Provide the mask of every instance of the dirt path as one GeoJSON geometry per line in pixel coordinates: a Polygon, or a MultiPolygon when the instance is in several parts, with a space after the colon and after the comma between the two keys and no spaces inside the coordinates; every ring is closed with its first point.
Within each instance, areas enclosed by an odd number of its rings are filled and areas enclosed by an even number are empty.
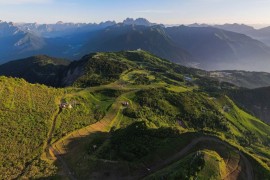
{"type": "MultiPolygon", "coordinates": [[[[199,138],[192,140],[190,144],[189,144],[184,148],[180,151],[172,156],[173,157],[168,158],[162,162],[162,163],[155,166],[153,166],[149,169],[151,169],[150,173],[144,175],[143,177],[146,177],[162,169],[180,159],[196,146],[199,143],[208,141],[213,142],[215,142],[223,145],[232,147],[231,145],[214,137],[199,137],[199,138]]],[[[240,168],[239,173],[244,169],[246,174],[246,178],[247,180],[251,180],[254,179],[253,169],[252,166],[246,157],[240,152],[239,154],[241,158],[242,163],[244,166],[244,168],[240,168]]],[[[235,174],[231,172],[223,179],[235,179],[229,175],[235,175],[235,174]]]]}
{"type": "MultiPolygon", "coordinates": [[[[71,142],[76,138],[80,138],[88,136],[96,132],[108,132],[112,126],[116,123],[117,118],[121,110],[121,101],[126,100],[124,96],[128,93],[125,93],[117,98],[104,118],[98,122],[85,127],[75,131],[62,138],[49,147],[49,151],[54,158],[59,161],[65,174],[69,179],[76,180],[76,178],[71,171],[68,166],[63,157],[64,154],[67,153],[65,146],[71,142]]],[[[151,167],[151,171],[144,174],[140,179],[156,172],[171,164],[180,159],[195,147],[199,143],[205,142],[207,141],[211,142],[215,142],[223,145],[232,147],[231,145],[217,138],[213,137],[199,137],[199,138],[192,140],[190,144],[189,144],[184,148],[180,151],[164,161],[163,162],[151,167]]],[[[251,165],[247,158],[240,152],[239,154],[241,158],[239,159],[244,167],[236,168],[237,171],[231,172],[223,179],[233,179],[232,176],[238,176],[241,171],[245,170],[244,174],[247,180],[254,179],[253,170],[251,165]]],[[[50,133],[47,143],[50,144],[51,142],[52,133],[54,130],[53,127],[50,133]]],[[[55,117],[54,125],[59,114],[55,117]]],[[[238,167],[241,165],[239,163],[238,167]]]]}
{"type": "Polygon", "coordinates": [[[64,170],[64,172],[68,178],[72,180],[76,180],[76,179],[72,174],[72,173],[67,164],[66,164],[61,156],[57,150],[53,148],[51,144],[53,133],[55,129],[56,122],[59,115],[61,114],[62,110],[63,109],[59,108],[58,113],[54,116],[53,121],[53,123],[50,131],[48,137],[46,146],[45,153],[50,153],[51,151],[56,158],[57,156],[57,158],[61,163],[62,167],[64,170]]]}
{"type": "Polygon", "coordinates": [[[65,175],[70,179],[72,180],[76,180],[76,178],[72,171],[70,169],[68,165],[65,161],[63,157],[64,154],[67,153],[65,146],[71,142],[76,138],[82,138],[90,135],[97,132],[109,132],[110,128],[114,125],[115,125],[117,118],[120,113],[122,106],[121,102],[122,102],[124,98],[123,96],[129,93],[126,93],[118,97],[112,105],[109,111],[102,120],[99,121],[95,123],[80,129],[72,132],[66,136],[60,139],[49,147],[49,151],[52,156],[53,156],[54,160],[59,160],[59,162],[65,175]]]}
{"type": "MultiPolygon", "coordinates": [[[[57,119],[57,118],[62,111],[63,110],[59,109],[58,110],[54,115],[52,119],[53,119],[52,125],[49,131],[47,139],[44,144],[43,147],[45,155],[46,154],[50,153],[49,152],[52,136],[54,131],[57,119]]],[[[26,167],[22,170],[22,172],[16,179],[20,178],[21,177],[26,173],[27,169],[31,166],[34,161],[39,159],[41,157],[39,156],[35,157],[34,159],[27,163],[26,167]]]]}
{"type": "Polygon", "coordinates": [[[50,146],[52,138],[55,128],[56,122],[58,117],[62,111],[62,110],[63,109],[59,108],[58,113],[54,116],[52,126],[49,133],[47,141],[47,147],[50,146]]]}
{"type": "Polygon", "coordinates": [[[71,171],[68,166],[65,162],[63,158],[62,158],[60,153],[55,149],[51,146],[49,148],[50,152],[54,153],[53,154],[59,161],[60,162],[63,169],[64,174],[65,172],[66,177],[67,177],[71,180],[77,180],[71,171]]]}
{"type": "Polygon", "coordinates": [[[242,159],[245,165],[245,169],[246,167],[245,171],[247,174],[247,180],[251,180],[254,179],[254,175],[252,166],[249,160],[244,156],[242,152],[240,152],[241,159],[242,159]]]}

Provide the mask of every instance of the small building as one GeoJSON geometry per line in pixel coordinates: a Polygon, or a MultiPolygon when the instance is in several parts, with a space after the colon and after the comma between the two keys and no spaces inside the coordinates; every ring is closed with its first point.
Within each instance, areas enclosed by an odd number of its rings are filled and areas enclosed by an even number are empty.
{"type": "Polygon", "coordinates": [[[64,102],[62,103],[58,106],[62,109],[67,109],[65,108],[72,109],[73,107],[71,104],[64,102]]]}
{"type": "Polygon", "coordinates": [[[127,107],[129,106],[129,102],[122,102],[122,106],[127,107]]]}
{"type": "Polygon", "coordinates": [[[58,106],[60,106],[60,108],[64,109],[68,107],[68,103],[64,103],[66,102],[62,103],[58,106]]]}
{"type": "Polygon", "coordinates": [[[227,105],[226,105],[224,106],[223,107],[223,111],[226,112],[230,112],[231,108],[227,105]]]}
{"type": "Polygon", "coordinates": [[[72,109],[73,108],[71,104],[68,104],[68,109],[72,109]]]}
{"type": "Polygon", "coordinates": [[[193,80],[192,78],[188,76],[184,76],[184,80],[190,82],[194,81],[193,80]]]}

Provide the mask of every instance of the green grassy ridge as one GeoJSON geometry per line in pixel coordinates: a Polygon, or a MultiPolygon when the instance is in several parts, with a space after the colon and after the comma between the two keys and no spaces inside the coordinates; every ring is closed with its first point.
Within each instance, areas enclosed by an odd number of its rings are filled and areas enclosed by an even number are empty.
{"type": "Polygon", "coordinates": [[[48,177],[55,174],[57,170],[55,166],[42,155],[46,147],[49,132],[53,125],[54,116],[56,122],[52,134],[52,142],[75,130],[96,122],[106,115],[108,110],[117,97],[125,91],[107,87],[98,87],[94,89],[76,89],[72,88],[62,89],[49,88],[43,85],[31,84],[21,79],[17,79],[0,77],[0,119],[1,129],[0,168],[0,179],[25,178],[33,178],[48,177]],[[72,109],[64,109],[56,116],[59,110],[59,106],[61,102],[67,102],[72,104],[72,109]]]}
{"type": "Polygon", "coordinates": [[[57,140],[71,132],[77,129],[79,129],[94,123],[100,120],[107,114],[110,107],[118,96],[119,96],[123,93],[121,91],[113,89],[104,88],[100,90],[82,90],[78,92],[73,92],[72,90],[62,97],[62,101],[67,102],[73,104],[71,109],[64,109],[59,115],[57,119],[56,128],[54,132],[54,139],[57,140]]]}
{"type": "MultiPolygon", "coordinates": [[[[145,51],[137,50],[139,51],[130,51],[110,52],[102,53],[104,52],[94,53],[84,56],[81,60],[73,62],[68,66],[64,74],[62,75],[63,79],[62,85],[72,85],[76,87],[84,87],[104,85],[120,79],[123,73],[127,73],[134,70],[142,70],[146,71],[153,76],[160,77],[170,82],[184,82],[184,75],[198,77],[198,74],[206,74],[206,71],[186,67],[172,63],[167,60],[157,57],[145,51]],[[79,75],[77,71],[81,71],[79,75]],[[70,78],[70,81],[65,80],[70,78]]],[[[137,76],[142,74],[140,72],[137,76]]]]}
{"type": "MultiPolygon", "coordinates": [[[[265,163],[261,163],[264,157],[256,155],[256,151],[252,147],[258,146],[267,151],[267,147],[264,145],[270,140],[263,135],[270,134],[267,127],[269,126],[252,116],[242,111],[226,96],[222,96],[218,99],[214,99],[203,93],[194,92],[178,93],[172,92],[162,88],[158,89],[149,89],[138,91],[132,99],[132,107],[129,107],[129,112],[123,111],[124,115],[134,120],[128,122],[142,122],[146,123],[148,128],[170,128],[174,127],[180,129],[177,119],[187,126],[187,131],[202,131],[212,135],[227,138],[229,143],[237,144],[237,146],[247,150],[250,152],[248,156],[257,162],[258,166],[263,166],[267,172],[269,169],[265,163]],[[223,107],[226,105],[230,106],[230,112],[224,112],[223,107]],[[244,139],[248,142],[252,142],[253,146],[247,146],[242,140],[244,139]],[[248,131],[255,133],[249,136],[247,134],[248,131]],[[261,125],[255,127],[253,123],[258,123],[261,125]],[[256,142],[254,141],[254,137],[258,138],[256,142]],[[210,121],[205,121],[207,117],[210,121]],[[218,118],[216,122],[214,119],[218,118]]],[[[122,143],[127,142],[136,142],[136,140],[129,141],[133,138],[127,134],[122,136],[128,138],[127,140],[119,140],[113,143],[120,147],[132,148],[124,150],[119,150],[120,154],[114,153],[116,158],[126,158],[126,155],[120,155],[124,153],[130,154],[131,159],[143,159],[147,154],[138,157],[136,151],[141,152],[147,152],[151,151],[151,144],[149,139],[145,144],[137,143],[134,148],[130,145],[122,143]],[[134,153],[132,149],[136,150],[134,153]],[[136,145],[142,144],[139,146],[136,145]]],[[[111,151],[118,149],[116,149],[107,144],[108,146],[104,148],[111,151]]],[[[147,139],[145,136],[138,140],[139,141],[147,139]]],[[[138,133],[135,137],[144,133],[136,132],[134,134],[138,133]]],[[[156,148],[156,146],[154,142],[152,150],[156,148]]],[[[103,151],[104,155],[110,152],[103,151]]],[[[100,158],[108,158],[101,155],[100,158]]],[[[151,141],[155,142],[153,136],[151,141]]],[[[127,129],[127,133],[132,131],[127,129]]]]}
{"type": "MultiPolygon", "coordinates": [[[[118,54],[112,53],[99,53],[97,57],[103,59],[110,58],[129,63],[131,69],[123,71],[119,76],[119,80],[115,79],[116,80],[111,86],[119,86],[123,88],[136,88],[143,89],[129,98],[133,103],[131,108],[128,108],[123,111],[124,116],[121,119],[120,127],[126,127],[134,121],[133,119],[146,122],[151,127],[159,128],[163,126],[168,127],[175,127],[179,126],[179,120],[182,121],[187,128],[194,131],[208,131],[212,134],[218,134],[230,138],[239,143],[239,139],[234,137],[240,137],[249,138],[248,142],[253,136],[248,137],[241,131],[242,125],[237,122],[237,116],[230,117],[223,113],[223,107],[229,102],[221,103],[217,106],[214,98],[208,95],[209,94],[219,97],[223,89],[227,90],[233,88],[233,86],[225,83],[219,84],[217,81],[206,78],[202,78],[193,72],[188,75],[184,74],[181,74],[171,71],[174,76],[168,76],[166,71],[171,63],[158,59],[149,62],[149,59],[145,60],[145,56],[152,56],[144,52],[121,52],[124,53],[129,53],[133,56],[136,55],[132,61],[118,54]],[[192,86],[187,86],[182,78],[185,76],[190,76],[195,79],[195,83],[199,85],[198,90],[192,86]],[[143,81],[135,82],[134,78],[134,74],[137,76],[143,74],[145,75],[143,81]],[[155,66],[155,62],[159,65],[154,70],[154,73],[152,66],[155,66]],[[140,62],[139,67],[132,64],[140,62]],[[176,76],[182,77],[180,79],[174,78],[176,76]],[[158,64],[162,61],[162,65],[158,64]],[[162,86],[164,88],[157,89],[162,86]],[[138,53],[141,56],[137,57],[138,53]],[[144,87],[149,87],[148,90],[144,87]],[[150,87],[157,87],[151,89],[150,87]],[[176,102],[181,102],[180,104],[176,102]]],[[[244,117],[242,122],[246,121],[250,122],[249,117],[244,117]]],[[[236,114],[241,117],[241,113],[236,109],[236,114]]],[[[183,70],[179,72],[184,72],[183,70]]]]}
{"type": "Polygon", "coordinates": [[[164,178],[169,179],[190,179],[194,178],[201,179],[217,179],[215,180],[221,179],[220,173],[220,169],[224,162],[222,163],[221,157],[214,151],[206,150],[201,150],[203,151],[198,151],[194,153],[191,153],[185,157],[169,166],[153,174],[148,177],[144,178],[146,180],[152,180],[164,178]],[[197,157],[197,152],[198,152],[202,153],[198,156],[197,157]]]}
{"type": "MultiPolygon", "coordinates": [[[[177,84],[184,81],[184,76],[195,77],[193,78],[208,74],[202,70],[190,68],[175,64],[166,60],[153,55],[145,51],[138,50],[136,51],[109,52],[103,53],[102,52],[89,54],[77,61],[70,62],[46,56],[40,56],[30,57],[26,59],[16,61],[2,65],[3,75],[14,77],[21,77],[32,83],[40,83],[57,87],[68,86],[72,85],[75,87],[89,87],[102,85],[111,83],[118,80],[123,73],[134,70],[142,70],[146,71],[153,77],[154,76],[169,84],[177,84]]],[[[143,77],[139,72],[135,78],[138,84],[142,83],[143,80],[147,85],[147,77],[143,77]]]]}
{"type": "MultiPolygon", "coordinates": [[[[1,144],[0,151],[0,179],[12,179],[18,177],[32,161],[38,160],[38,158],[41,154],[43,150],[43,145],[45,142],[52,122],[51,115],[58,110],[55,99],[62,94],[62,90],[58,90],[41,85],[32,85],[21,79],[13,79],[4,77],[0,77],[0,87],[1,91],[0,106],[0,121],[1,135],[0,140],[1,144]]],[[[43,162],[38,162],[37,166],[43,164],[44,168],[36,169],[35,171],[43,176],[50,175],[51,166],[43,162]]]]}
{"type": "Polygon", "coordinates": [[[246,111],[252,114],[260,119],[269,124],[270,123],[269,112],[270,105],[269,102],[270,101],[269,96],[269,87],[263,87],[265,88],[249,89],[242,89],[231,91],[227,93],[233,100],[239,106],[246,111]]]}

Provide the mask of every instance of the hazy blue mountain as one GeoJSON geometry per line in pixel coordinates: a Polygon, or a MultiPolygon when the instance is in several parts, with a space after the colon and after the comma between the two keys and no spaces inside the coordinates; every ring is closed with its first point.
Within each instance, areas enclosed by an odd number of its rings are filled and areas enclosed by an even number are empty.
{"type": "Polygon", "coordinates": [[[143,18],[134,19],[132,18],[128,18],[124,20],[123,23],[123,24],[130,25],[135,25],[150,26],[157,25],[157,24],[149,22],[147,19],[143,18]]]}
{"type": "Polygon", "coordinates": [[[12,23],[2,22],[0,22],[0,42],[1,40],[0,49],[0,61],[1,63],[6,62],[13,59],[17,59],[23,57],[29,56],[39,52],[41,50],[46,47],[46,40],[41,37],[35,35],[21,30],[12,23]]]}
{"type": "MultiPolygon", "coordinates": [[[[67,23],[59,22],[55,24],[19,24],[0,22],[0,38],[1,42],[0,49],[0,64],[11,60],[18,59],[40,54],[44,54],[55,57],[73,60],[79,59],[86,54],[93,52],[104,51],[117,51],[143,49],[161,57],[185,65],[211,70],[241,70],[264,71],[269,72],[270,66],[270,48],[263,43],[248,36],[243,34],[225,30],[218,28],[210,27],[205,24],[195,24],[188,26],[166,27],[162,25],[156,25],[143,18],[135,19],[128,18],[121,23],[117,24],[110,21],[98,24],[67,23]]],[[[251,31],[252,27],[234,24],[232,25],[227,24],[226,27],[236,31],[238,29],[242,31],[251,31]]],[[[268,31],[266,27],[265,34],[268,31]]]]}
{"type": "MultiPolygon", "coordinates": [[[[48,24],[28,23],[19,23],[15,24],[20,30],[38,35],[44,37],[50,38],[55,37],[59,37],[69,35],[75,33],[75,34],[80,33],[89,32],[103,29],[116,24],[116,22],[114,21],[109,21],[98,23],[100,24],[94,23],[65,23],[61,21],[56,22],[58,23],[52,24],[48,24]]],[[[140,18],[136,19],[130,18],[128,18],[123,21],[123,24],[130,25],[135,25],[152,26],[157,24],[152,23],[147,20],[148,19],[140,18]]]]}
{"type": "Polygon", "coordinates": [[[229,23],[222,25],[214,25],[213,27],[219,28],[222,29],[229,31],[245,34],[247,34],[247,35],[256,31],[257,30],[253,27],[248,25],[242,24],[233,23],[235,24],[227,24],[229,23]]]}
{"type": "Polygon", "coordinates": [[[95,23],[65,23],[60,21],[55,24],[44,24],[30,23],[26,23],[16,24],[17,27],[21,30],[35,34],[44,37],[50,38],[55,37],[59,37],[69,35],[75,33],[80,33],[93,31],[102,29],[113,25],[117,23],[114,21],[108,21],[97,24],[95,23]]]}
{"type": "Polygon", "coordinates": [[[5,22],[0,20],[0,38],[14,35],[21,33],[22,33],[18,27],[14,26],[15,25],[11,22],[5,22]]]}
{"type": "Polygon", "coordinates": [[[185,50],[179,46],[177,46],[171,38],[166,32],[164,26],[150,26],[152,27],[137,25],[133,25],[117,24],[117,25],[109,27],[103,30],[97,32],[90,38],[88,42],[83,48],[81,54],[86,54],[91,52],[112,51],[133,50],[142,49],[150,52],[163,58],[165,58],[177,63],[188,64],[192,62],[193,60],[192,56],[185,50]]]}
{"type": "Polygon", "coordinates": [[[193,55],[197,60],[199,67],[210,70],[224,70],[228,69],[249,70],[265,71],[269,71],[270,67],[270,48],[263,43],[257,40],[251,38],[243,34],[233,32],[211,27],[194,27],[180,26],[178,27],[172,27],[166,28],[166,32],[175,42],[179,46],[185,49],[193,55]]]}
{"type": "Polygon", "coordinates": [[[203,23],[204,24],[194,23],[187,26],[190,27],[210,27],[210,25],[203,23]]]}
{"type": "Polygon", "coordinates": [[[214,27],[226,30],[243,34],[247,35],[264,43],[269,46],[270,46],[270,27],[267,27],[259,29],[255,29],[254,27],[243,24],[239,24],[235,23],[233,24],[216,25],[212,26],[214,27]]]}

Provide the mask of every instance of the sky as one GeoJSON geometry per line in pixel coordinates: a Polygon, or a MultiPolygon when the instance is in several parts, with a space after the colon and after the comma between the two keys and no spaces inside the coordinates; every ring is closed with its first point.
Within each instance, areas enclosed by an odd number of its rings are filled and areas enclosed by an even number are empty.
{"type": "Polygon", "coordinates": [[[214,24],[233,23],[241,23],[259,25],[270,24],[270,13],[269,9],[270,5],[270,0],[0,0],[0,19],[4,21],[23,22],[54,23],[58,21],[69,22],[96,22],[96,23],[109,20],[113,20],[120,22],[127,18],[127,17],[134,18],[142,17],[156,23],[171,24],[181,24],[202,23],[214,24]]]}

